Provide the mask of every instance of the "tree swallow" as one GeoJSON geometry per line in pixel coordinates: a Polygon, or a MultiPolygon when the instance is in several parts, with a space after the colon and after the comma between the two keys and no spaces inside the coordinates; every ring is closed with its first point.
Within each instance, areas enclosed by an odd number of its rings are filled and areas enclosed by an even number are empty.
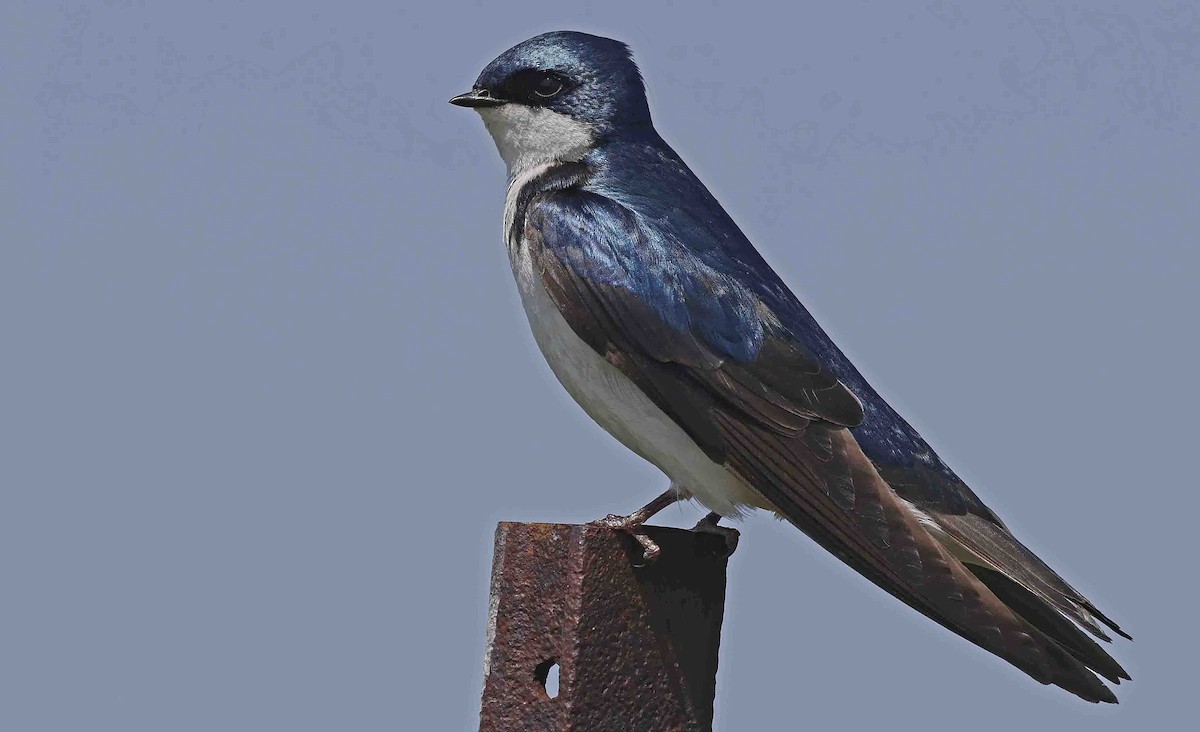
{"type": "MultiPolygon", "coordinates": [[[[941,625],[1009,662],[1043,684],[1057,685],[1093,703],[1118,701],[1097,674],[1116,684],[1130,675],[1078,626],[1107,641],[1105,629],[1130,637],[1021,543],[898,413],[869,385],[752,245],[721,206],[653,126],[641,76],[626,44],[579,32],[551,32],[514,46],[486,66],[470,91],[449,101],[478,111],[509,171],[502,235],[533,336],[556,377],[588,414],[624,445],[662,470],[671,481],[669,490],[636,513],[604,520],[637,536],[641,522],[676,499],[693,498],[713,512],[706,520],[711,531],[718,519],[761,507],[784,518],[869,580],[941,625]]],[[[649,559],[657,548],[643,537],[649,559]]]]}

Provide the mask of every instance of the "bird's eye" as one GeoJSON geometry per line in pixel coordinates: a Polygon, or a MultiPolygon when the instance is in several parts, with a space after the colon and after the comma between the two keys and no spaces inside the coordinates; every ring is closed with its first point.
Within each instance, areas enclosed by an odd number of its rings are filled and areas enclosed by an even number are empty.
{"type": "Polygon", "coordinates": [[[553,75],[546,74],[536,81],[532,89],[536,95],[543,98],[548,98],[553,97],[562,91],[564,85],[562,81],[553,75]]]}
{"type": "Polygon", "coordinates": [[[508,99],[535,106],[543,106],[551,100],[573,89],[575,85],[570,79],[557,72],[549,70],[524,69],[511,74],[503,84],[503,92],[508,99]]]}

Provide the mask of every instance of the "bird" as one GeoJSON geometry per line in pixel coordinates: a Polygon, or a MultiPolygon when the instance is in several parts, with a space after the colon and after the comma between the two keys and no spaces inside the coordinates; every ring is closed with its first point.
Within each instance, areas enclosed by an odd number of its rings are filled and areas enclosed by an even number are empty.
{"type": "Polygon", "coordinates": [[[1110,642],[1108,631],[1133,639],[1016,538],[1003,522],[864,379],[688,166],[655,129],[641,73],[626,43],[576,31],[542,33],[510,48],[485,66],[470,90],[449,102],[478,112],[508,170],[502,235],[531,334],[557,380],[590,417],[618,441],[665,473],[671,484],[664,493],[627,516],[610,515],[599,522],[640,538],[647,561],[659,550],[640,528],[651,515],[678,500],[694,499],[710,511],[697,528],[719,532],[718,522],[760,508],[783,518],[870,581],[942,626],[1008,662],[1042,684],[1056,685],[1089,702],[1118,702],[1100,676],[1116,685],[1131,677],[1091,636],[1110,642]]]}

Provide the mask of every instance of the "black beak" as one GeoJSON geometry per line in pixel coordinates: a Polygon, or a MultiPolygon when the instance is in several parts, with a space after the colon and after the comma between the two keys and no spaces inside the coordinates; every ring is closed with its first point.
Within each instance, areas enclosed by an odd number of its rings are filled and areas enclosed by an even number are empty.
{"type": "Polygon", "coordinates": [[[456,96],[449,100],[449,103],[458,106],[472,108],[479,108],[494,107],[506,104],[505,100],[492,97],[490,91],[486,89],[475,89],[470,92],[456,96]]]}

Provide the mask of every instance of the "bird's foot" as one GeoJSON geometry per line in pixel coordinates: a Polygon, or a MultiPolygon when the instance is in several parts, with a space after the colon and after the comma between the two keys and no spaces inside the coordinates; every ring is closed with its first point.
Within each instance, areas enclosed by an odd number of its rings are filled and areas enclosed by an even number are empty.
{"type": "Polygon", "coordinates": [[[641,508],[626,516],[610,514],[604,518],[589,523],[589,525],[622,531],[633,537],[643,548],[643,565],[654,561],[661,553],[661,549],[645,532],[643,525],[651,517],[663,509],[679,500],[679,493],[670,487],[669,489],[641,508]]]}
{"type": "Polygon", "coordinates": [[[609,514],[604,518],[589,523],[588,525],[611,529],[626,533],[635,539],[641,546],[643,550],[643,565],[655,561],[661,553],[661,548],[645,533],[644,524],[646,517],[639,516],[640,512],[635,512],[627,516],[609,514]]]}
{"type": "Polygon", "coordinates": [[[731,556],[737,548],[740,538],[740,532],[734,528],[717,525],[722,516],[715,512],[710,512],[695,525],[692,530],[701,533],[713,534],[722,537],[726,545],[725,558],[731,556]]]}

